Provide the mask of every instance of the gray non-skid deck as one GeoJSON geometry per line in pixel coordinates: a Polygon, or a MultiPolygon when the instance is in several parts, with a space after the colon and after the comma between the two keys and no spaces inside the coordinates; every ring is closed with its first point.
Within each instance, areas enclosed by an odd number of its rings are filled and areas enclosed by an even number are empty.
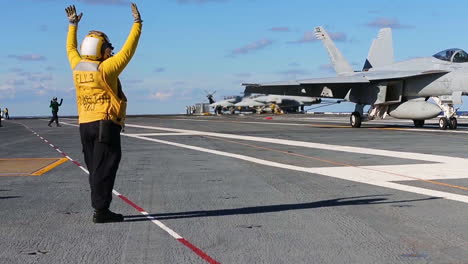
{"type": "MultiPolygon", "coordinates": [[[[410,123],[393,120],[364,124],[362,129],[347,128],[348,117],[329,117],[311,118],[307,115],[274,116],[270,121],[263,116],[249,116],[195,117],[177,116],[129,117],[122,141],[123,154],[114,189],[213,259],[221,263],[468,263],[468,185],[468,176],[454,177],[468,165],[468,153],[465,146],[468,130],[461,119],[458,131],[439,131],[431,127],[416,131],[410,123]],[[361,153],[333,149],[335,145],[362,148],[361,153]],[[417,174],[427,168],[443,168],[428,172],[431,176],[417,174]],[[377,155],[371,151],[378,149],[391,151],[384,155],[377,155]],[[441,198],[440,193],[459,195],[452,199],[441,198]],[[415,157],[397,156],[396,152],[414,153],[415,157]],[[446,169],[438,164],[439,159],[448,164],[446,169]],[[369,183],[360,180],[367,172],[369,183]],[[320,148],[305,143],[323,143],[320,148]],[[381,181],[371,182],[374,173],[381,181]],[[415,154],[427,154],[422,159],[415,154]],[[249,140],[238,136],[252,136],[249,140]],[[278,141],[265,142],[265,138],[278,141]]],[[[124,223],[92,224],[87,174],[74,163],[67,162],[40,176],[32,177],[0,177],[0,263],[205,263],[209,262],[115,195],[111,209],[125,215],[124,223]]],[[[63,127],[49,127],[44,119],[2,121],[0,149],[0,158],[51,158],[63,156],[33,133],[37,133],[71,158],[84,165],[76,119],[62,119],[63,127]]]]}

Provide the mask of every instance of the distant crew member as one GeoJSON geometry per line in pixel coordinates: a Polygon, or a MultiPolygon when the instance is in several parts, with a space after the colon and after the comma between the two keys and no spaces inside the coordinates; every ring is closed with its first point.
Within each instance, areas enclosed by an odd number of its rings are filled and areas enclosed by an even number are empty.
{"type": "Polygon", "coordinates": [[[217,105],[215,109],[216,116],[217,115],[221,115],[222,113],[222,106],[221,105],[217,105]]]}
{"type": "Polygon", "coordinates": [[[5,116],[5,117],[8,121],[10,119],[9,115],[9,111],[8,108],[5,108],[4,112],[5,116]]]}
{"type": "Polygon", "coordinates": [[[270,107],[272,114],[276,114],[275,113],[276,109],[275,111],[276,105],[277,104],[272,103],[270,106],[270,107]]]}
{"type": "Polygon", "coordinates": [[[61,106],[63,101],[63,99],[62,98],[59,104],[57,101],[57,97],[54,97],[51,101],[49,106],[52,110],[52,117],[48,124],[49,127],[51,127],[51,123],[56,122],[56,126],[59,127],[60,127],[59,120],[58,121],[58,116],[59,106],[61,106]]]}
{"type": "Polygon", "coordinates": [[[67,42],[66,46],[68,57],[73,73],[73,79],[75,84],[80,128],[80,133],[85,162],[89,171],[89,180],[91,191],[91,203],[94,210],[93,223],[120,222],[124,220],[123,216],[109,210],[112,198],[112,192],[116,175],[121,158],[121,146],[120,135],[126,115],[127,100],[124,94],[118,77],[130,61],[136,50],[142,29],[142,21],[136,5],[132,2],[131,6],[134,22],[127,39],[121,50],[114,56],[112,52],[114,48],[105,33],[98,31],[90,31],[81,44],[80,53],[77,49],[77,26],[83,14],[77,15],[75,6],[70,6],[65,9],[69,22],[67,42]]]}

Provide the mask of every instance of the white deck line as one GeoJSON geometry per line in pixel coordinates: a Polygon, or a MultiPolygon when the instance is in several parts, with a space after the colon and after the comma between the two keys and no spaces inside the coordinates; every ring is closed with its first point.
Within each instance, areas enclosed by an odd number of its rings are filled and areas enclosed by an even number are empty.
{"type": "MultiPolygon", "coordinates": [[[[382,187],[425,195],[443,198],[461,202],[468,203],[468,196],[399,184],[391,181],[415,180],[413,177],[420,177],[414,175],[421,168],[427,167],[429,164],[397,165],[324,168],[310,168],[269,161],[253,157],[189,145],[163,140],[130,134],[121,134],[124,136],[189,149],[242,160],[267,166],[290,170],[316,174],[382,187]],[[403,175],[392,175],[392,173],[402,173],[398,170],[405,166],[411,166],[412,170],[408,170],[403,174],[408,174],[412,176],[407,178],[403,175]],[[372,170],[376,168],[382,171],[372,170]],[[342,173],[344,169],[347,173],[342,173]]],[[[457,172],[457,178],[465,178],[468,176],[460,176],[460,171],[464,174],[465,169],[463,165],[468,164],[467,159],[436,155],[383,150],[367,148],[343,146],[309,142],[278,139],[218,133],[151,126],[127,124],[127,127],[131,127],[155,130],[168,131],[178,133],[190,133],[208,136],[236,139],[286,145],[321,149],[346,152],[385,156],[389,157],[436,162],[433,166],[441,166],[441,168],[448,166],[457,172]]],[[[445,177],[435,177],[426,171],[422,178],[433,179],[445,177]]],[[[440,174],[440,171],[434,167],[429,172],[440,174]]]]}
{"type": "Polygon", "coordinates": [[[202,135],[199,133],[185,133],[181,132],[183,133],[134,133],[136,134],[130,133],[122,133],[122,135],[129,136],[176,136],[193,135],[202,135]]]}
{"type": "MultiPolygon", "coordinates": [[[[451,133],[457,133],[468,134],[468,131],[459,131],[462,130],[468,130],[468,128],[462,127],[458,127],[457,130],[449,130],[451,129],[444,130],[440,130],[437,124],[427,124],[423,127],[434,129],[408,128],[404,128],[392,127],[391,130],[402,130],[412,132],[428,132],[451,133]]],[[[228,120],[224,122],[230,123],[256,124],[267,125],[293,126],[304,126],[317,125],[316,123],[312,124],[304,123],[285,123],[275,122],[245,121],[230,121],[228,120]]],[[[327,118],[327,121],[323,118],[293,118],[289,120],[296,120],[300,119],[307,120],[317,120],[323,123],[339,123],[342,125],[348,126],[350,124],[347,122],[343,122],[343,119],[335,119],[335,120],[327,118]]],[[[412,120],[410,124],[410,122],[401,121],[391,122],[394,120],[385,121],[382,120],[378,121],[373,121],[365,122],[366,124],[385,125],[402,125],[400,124],[409,125],[413,125],[412,120]]],[[[223,121],[212,120],[196,119],[173,119],[171,120],[183,121],[206,122],[223,122],[223,121]]],[[[372,127],[367,128],[363,127],[362,129],[372,129],[372,127]]],[[[375,128],[378,129],[386,129],[384,128],[375,128]]]]}
{"type": "Polygon", "coordinates": [[[235,139],[267,143],[301,147],[320,149],[335,151],[365,154],[407,159],[414,160],[419,160],[442,163],[457,162],[462,162],[468,165],[468,161],[467,159],[452,157],[437,155],[416,153],[412,152],[406,152],[385,150],[368,148],[356,147],[318,143],[302,141],[288,140],[272,138],[249,136],[244,136],[240,135],[219,133],[200,131],[170,128],[163,127],[149,126],[126,124],[127,127],[143,128],[148,129],[167,131],[185,133],[197,133],[206,136],[210,136],[224,138],[235,139]]]}
{"type": "MultiPolygon", "coordinates": [[[[319,174],[326,176],[372,185],[382,187],[403,191],[448,199],[465,203],[468,203],[468,196],[433,190],[390,182],[395,178],[390,175],[385,175],[386,180],[382,180],[382,177],[369,177],[369,174],[360,172],[356,173],[350,172],[346,174],[341,173],[337,174],[323,174],[322,168],[310,168],[292,165],[269,161],[248,156],[194,146],[156,139],[136,136],[128,136],[133,138],[180,147],[227,157],[234,158],[262,165],[284,169],[303,172],[319,174]]],[[[379,172],[372,172],[372,175],[378,174],[379,172]]],[[[380,174],[384,174],[386,173],[380,172],[380,174]]],[[[401,179],[398,175],[397,179],[401,179]]],[[[359,166],[354,168],[359,169],[359,166]]]]}

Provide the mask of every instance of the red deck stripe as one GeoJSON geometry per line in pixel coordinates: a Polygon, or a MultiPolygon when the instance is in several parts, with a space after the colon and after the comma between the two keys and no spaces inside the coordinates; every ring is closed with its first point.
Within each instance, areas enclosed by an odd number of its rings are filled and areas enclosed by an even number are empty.
{"type": "Polygon", "coordinates": [[[201,250],[195,246],[185,239],[183,238],[179,238],[181,239],[176,239],[190,249],[199,256],[206,261],[211,264],[220,264],[220,263],[209,256],[201,250]]]}
{"type": "Polygon", "coordinates": [[[145,210],[134,203],[126,197],[122,195],[118,195],[119,199],[120,198],[128,204],[133,207],[138,211],[141,212],[145,212],[145,210]]]}

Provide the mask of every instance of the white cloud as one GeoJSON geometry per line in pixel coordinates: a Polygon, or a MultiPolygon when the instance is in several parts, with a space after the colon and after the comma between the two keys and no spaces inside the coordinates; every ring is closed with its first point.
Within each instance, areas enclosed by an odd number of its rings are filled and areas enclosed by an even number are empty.
{"type": "Polygon", "coordinates": [[[16,89],[15,85],[7,83],[2,83],[4,84],[0,84],[0,98],[10,98],[14,97],[15,93],[16,93],[16,89]]]}
{"type": "Polygon", "coordinates": [[[271,45],[273,42],[272,40],[268,39],[262,39],[255,41],[244,46],[240,48],[237,48],[231,51],[230,54],[231,56],[245,54],[249,53],[253,51],[259,50],[271,45]]]}
{"type": "Polygon", "coordinates": [[[47,60],[44,56],[37,54],[25,54],[23,55],[8,55],[8,58],[13,58],[22,61],[43,61],[47,60]]]}
{"type": "MultiPolygon", "coordinates": [[[[306,31],[302,37],[302,38],[299,39],[295,41],[291,41],[287,43],[298,44],[313,42],[319,41],[318,40],[315,35],[315,32],[313,31],[306,31]]],[[[338,42],[346,42],[347,40],[347,36],[345,33],[341,32],[330,32],[328,33],[331,39],[338,42]]]]}
{"type": "Polygon", "coordinates": [[[318,41],[318,39],[316,37],[314,32],[312,31],[306,31],[302,37],[303,38],[297,39],[299,40],[288,42],[291,43],[305,43],[318,41]]]}
{"type": "Polygon", "coordinates": [[[288,27],[273,27],[269,29],[269,31],[280,32],[289,32],[290,30],[290,28],[288,27]]]}
{"type": "Polygon", "coordinates": [[[395,29],[402,29],[407,28],[411,28],[414,26],[401,24],[398,20],[398,19],[384,17],[380,17],[366,24],[367,26],[371,27],[382,28],[389,27],[395,29]]]}
{"type": "Polygon", "coordinates": [[[150,95],[150,98],[162,101],[168,100],[170,98],[174,96],[174,95],[173,91],[159,91],[150,95]]]}
{"type": "Polygon", "coordinates": [[[347,40],[347,35],[345,33],[341,32],[330,32],[329,34],[331,39],[338,42],[346,42],[347,40]]]}
{"type": "Polygon", "coordinates": [[[45,95],[47,93],[45,89],[39,89],[36,93],[36,94],[41,95],[45,95]]]}

